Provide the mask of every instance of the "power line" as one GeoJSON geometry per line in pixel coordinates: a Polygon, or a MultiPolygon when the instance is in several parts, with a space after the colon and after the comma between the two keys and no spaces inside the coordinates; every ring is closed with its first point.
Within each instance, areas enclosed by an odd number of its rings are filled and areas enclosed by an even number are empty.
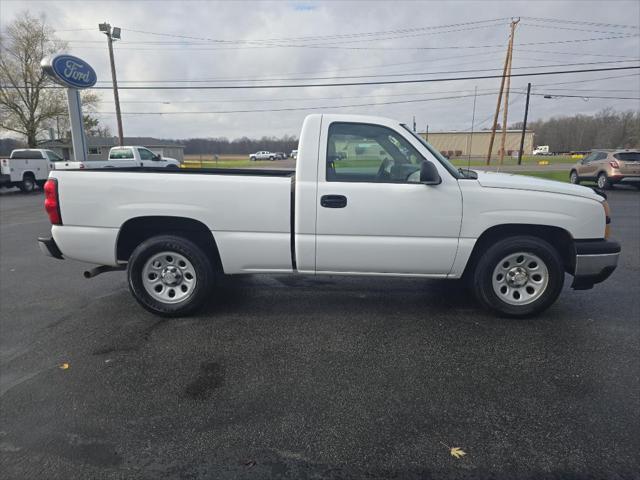
{"type": "MultiPolygon", "coordinates": [[[[630,97],[608,96],[603,96],[581,95],[554,94],[552,94],[551,97],[571,98],[594,99],[605,99],[628,100],[640,100],[640,97],[630,97]]],[[[542,96],[546,96],[549,94],[539,93],[531,93],[531,95],[542,96]]]]}
{"type": "Polygon", "coordinates": [[[523,19],[535,21],[560,23],[567,24],[576,24],[601,27],[600,26],[604,27],[621,28],[640,29],[640,26],[636,25],[615,24],[611,23],[601,23],[597,22],[583,21],[572,19],[560,19],[552,18],[536,17],[524,16],[523,19]]]}
{"type": "MultiPolygon", "coordinates": [[[[290,107],[275,109],[256,109],[234,110],[200,111],[171,111],[163,112],[159,111],[155,112],[144,111],[126,112],[122,112],[123,115],[172,115],[187,114],[191,115],[208,114],[252,113],[281,112],[344,108],[376,106],[402,104],[419,103],[466,98],[475,96],[472,94],[464,95],[423,99],[404,100],[384,102],[337,105],[330,105],[299,107],[290,107]]],[[[640,100],[640,97],[591,96],[569,95],[553,95],[553,97],[572,98],[599,99],[636,100],[640,100]]],[[[115,112],[93,112],[97,114],[110,115],[115,112]]],[[[478,95],[482,96],[493,95],[493,93],[484,93],[478,95]]],[[[530,95],[536,95],[541,96],[545,94],[532,94],[530,95]]],[[[508,104],[513,104],[513,101],[508,104]]]]}
{"type": "Polygon", "coordinates": [[[263,44],[267,42],[313,41],[322,40],[328,40],[356,38],[398,34],[413,33],[420,31],[428,31],[448,28],[500,22],[507,20],[507,17],[492,19],[441,25],[390,30],[386,31],[366,32],[343,34],[320,35],[293,37],[284,37],[266,38],[254,41],[250,40],[233,40],[217,39],[206,37],[199,37],[188,35],[149,31],[133,29],[126,29],[127,32],[131,32],[162,37],[180,38],[182,39],[204,41],[215,43],[234,44],[246,44],[250,43],[257,44],[263,44]]]}
{"type": "MultiPolygon", "coordinates": [[[[137,45],[153,45],[198,46],[209,45],[213,43],[221,45],[249,45],[267,47],[284,47],[289,45],[280,41],[252,40],[224,40],[184,36],[180,35],[168,35],[171,36],[186,39],[179,41],[134,41],[130,40],[125,42],[126,44],[137,45]],[[185,41],[187,38],[196,41],[185,41]]],[[[402,39],[419,36],[462,32],[500,26],[502,23],[493,23],[493,24],[439,31],[433,31],[411,34],[405,34],[392,36],[351,40],[342,40],[335,42],[330,42],[311,44],[303,44],[306,46],[317,46],[332,45],[348,43],[358,43],[402,39]]],[[[71,43],[100,43],[92,40],[77,40],[67,39],[66,42],[71,43]]],[[[126,30],[133,32],[143,33],[142,31],[134,30],[126,30]]],[[[156,32],[143,32],[146,34],[156,34],[156,32]]],[[[618,34],[618,32],[613,32],[613,34],[618,34]]]]}
{"type": "MultiPolygon", "coordinates": [[[[180,111],[158,112],[122,112],[122,114],[133,115],[164,115],[187,114],[216,114],[239,113],[257,113],[274,112],[297,111],[327,109],[346,108],[372,106],[389,105],[397,104],[418,103],[433,101],[447,100],[465,98],[474,96],[473,94],[465,95],[422,99],[404,100],[384,102],[341,105],[329,105],[302,107],[291,107],[276,109],[262,109],[240,110],[199,111],[180,111]]],[[[98,114],[112,114],[115,112],[92,112],[98,114]]],[[[481,95],[492,95],[492,93],[478,94],[481,95]]]]}
{"type": "MultiPolygon", "coordinates": [[[[222,103],[244,103],[248,102],[255,103],[297,101],[335,100],[366,98],[380,98],[399,97],[414,96],[435,95],[453,93],[459,93],[470,92],[470,89],[464,89],[462,90],[452,90],[429,92],[420,92],[393,94],[363,95],[351,96],[315,97],[284,98],[272,99],[259,98],[247,99],[229,99],[229,98],[213,100],[154,100],[147,101],[141,100],[124,101],[120,103],[141,104],[183,104],[222,103]]],[[[477,91],[487,92],[491,94],[496,93],[496,89],[481,89],[477,91]]]]}
{"type": "MultiPolygon", "coordinates": [[[[176,86],[128,86],[120,87],[120,89],[133,90],[217,90],[262,89],[301,88],[324,87],[362,86],[373,85],[414,84],[453,81],[476,80],[502,78],[503,75],[495,74],[497,75],[484,75],[460,77],[449,77],[418,79],[396,80],[384,80],[368,82],[325,83],[315,84],[311,83],[305,84],[255,85],[218,85],[194,86],[190,85],[176,86]]],[[[554,75],[608,71],[615,71],[636,69],[640,69],[640,65],[636,66],[627,66],[584,69],[518,73],[508,75],[511,77],[520,77],[554,75]]],[[[63,88],[65,87],[47,86],[41,88],[54,89],[63,88]]],[[[110,89],[109,87],[92,87],[96,90],[101,90],[110,89]]],[[[15,87],[5,85],[1,88],[7,88],[14,89],[15,87]]]]}
{"type": "MultiPolygon", "coordinates": [[[[327,83],[315,84],[293,84],[271,85],[256,85],[196,86],[189,85],[183,86],[125,86],[120,88],[131,90],[187,90],[206,89],[210,90],[221,89],[267,89],[290,88],[331,87],[357,86],[368,85],[380,85],[424,83],[488,79],[502,78],[502,75],[480,75],[476,76],[435,78],[399,80],[384,80],[368,82],[327,83]]],[[[520,77],[564,74],[598,72],[601,71],[613,71],[635,69],[640,69],[640,66],[625,66],[621,67],[611,67],[588,69],[565,70],[540,72],[532,72],[511,74],[510,77],[520,77]]],[[[106,89],[109,87],[93,87],[96,89],[106,89]]]]}
{"type": "Polygon", "coordinates": [[[626,78],[628,77],[639,76],[640,72],[638,72],[629,74],[601,77],[593,79],[579,80],[560,82],[547,83],[543,84],[538,84],[534,86],[536,87],[552,85],[561,85],[579,83],[583,83],[597,81],[613,79],[626,78]]]}
{"type": "MultiPolygon", "coordinates": [[[[429,47],[425,46],[417,47],[410,47],[406,46],[398,47],[372,46],[366,47],[362,46],[291,44],[264,44],[266,45],[250,46],[216,47],[198,48],[190,48],[189,52],[208,51],[215,51],[251,49],[286,48],[308,48],[319,49],[358,50],[407,51],[449,50],[466,49],[499,48],[504,46],[500,44],[484,45],[454,45],[435,47],[429,47]]],[[[620,34],[620,35],[579,39],[571,39],[537,42],[529,42],[516,44],[518,47],[523,46],[561,44],[576,43],[619,39],[638,38],[640,34],[620,34]]],[[[154,51],[184,51],[184,48],[168,48],[163,46],[156,48],[142,48],[136,47],[132,48],[120,47],[117,50],[154,51]]],[[[78,46],[77,49],[98,49],[99,47],[78,46]]]]}
{"type": "MultiPolygon", "coordinates": [[[[427,72],[411,72],[365,75],[337,76],[320,77],[276,78],[269,79],[271,81],[295,81],[318,80],[343,79],[360,78],[378,78],[443,74],[466,73],[502,70],[499,68],[487,68],[483,69],[476,69],[458,70],[427,72]]],[[[270,81],[261,79],[211,79],[201,80],[176,79],[172,80],[123,80],[119,83],[194,83],[223,82],[227,81],[234,82],[261,81],[270,81]]],[[[560,66],[597,65],[617,63],[639,62],[640,58],[630,60],[622,60],[591,62],[584,62],[540,65],[513,67],[513,69],[547,68],[551,67],[560,66]]],[[[98,83],[108,83],[106,80],[98,83]]]]}

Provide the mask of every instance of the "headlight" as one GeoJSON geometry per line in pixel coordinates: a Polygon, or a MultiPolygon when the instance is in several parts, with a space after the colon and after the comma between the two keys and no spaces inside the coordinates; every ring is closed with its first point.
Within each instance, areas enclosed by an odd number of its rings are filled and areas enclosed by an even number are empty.
{"type": "Polygon", "coordinates": [[[605,219],[605,239],[606,239],[610,238],[611,232],[611,219],[610,215],[611,211],[608,203],[605,199],[602,203],[604,209],[605,219]]]}

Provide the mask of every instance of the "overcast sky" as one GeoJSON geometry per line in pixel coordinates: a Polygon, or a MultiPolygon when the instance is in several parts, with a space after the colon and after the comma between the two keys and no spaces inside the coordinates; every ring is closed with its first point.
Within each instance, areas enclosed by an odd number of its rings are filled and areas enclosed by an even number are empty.
{"type": "MultiPolygon", "coordinates": [[[[106,42],[97,25],[104,20],[122,28],[122,40],[114,44],[119,85],[249,85],[295,83],[315,83],[432,78],[500,74],[504,60],[510,17],[522,17],[517,29],[513,73],[639,65],[640,51],[640,1],[553,1],[341,2],[289,1],[267,2],[148,1],[0,1],[0,19],[2,28],[24,9],[45,17],[60,38],[69,41],[69,52],[87,60],[95,68],[101,86],[109,86],[111,80],[106,42]],[[571,20],[574,24],[542,19],[571,20]],[[301,80],[308,77],[322,77],[316,80],[301,80]],[[609,25],[588,25],[586,21],[609,25]]],[[[411,124],[414,114],[420,131],[463,130],[471,127],[474,85],[478,87],[476,128],[488,127],[495,105],[500,79],[488,79],[411,84],[239,90],[120,90],[125,135],[176,138],[228,136],[297,135],[302,121],[310,111],[261,112],[255,111],[307,107],[324,107],[315,112],[359,113],[392,117],[411,124]],[[216,112],[246,110],[252,113],[239,113],[139,115],[135,112],[216,112]],[[337,107],[356,104],[377,104],[369,106],[337,107]],[[382,104],[410,100],[414,103],[382,104]],[[463,96],[441,100],[423,100],[463,96]]],[[[508,123],[522,120],[527,80],[533,82],[533,93],[542,94],[621,97],[640,97],[640,70],[513,78],[508,123]]],[[[640,109],[640,101],[625,99],[546,98],[532,96],[530,119],[579,113],[592,114],[608,106],[618,110],[640,109]]],[[[100,120],[116,132],[112,91],[101,91],[100,120]]]]}

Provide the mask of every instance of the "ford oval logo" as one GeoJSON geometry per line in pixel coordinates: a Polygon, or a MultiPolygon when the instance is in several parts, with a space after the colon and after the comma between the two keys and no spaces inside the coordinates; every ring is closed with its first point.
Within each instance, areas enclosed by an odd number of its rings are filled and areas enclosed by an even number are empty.
{"type": "Polygon", "coordinates": [[[85,61],[77,57],[64,54],[66,55],[58,55],[50,59],[44,59],[41,64],[44,72],[50,76],[57,82],[68,87],[82,89],[92,87],[97,82],[97,77],[93,68],[85,61]]]}

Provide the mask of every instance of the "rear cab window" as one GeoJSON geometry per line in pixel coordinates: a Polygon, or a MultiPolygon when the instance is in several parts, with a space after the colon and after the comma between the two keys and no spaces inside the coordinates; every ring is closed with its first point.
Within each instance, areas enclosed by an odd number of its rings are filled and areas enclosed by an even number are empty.
{"type": "Polygon", "coordinates": [[[114,148],[110,150],[109,159],[112,160],[121,160],[134,159],[133,149],[129,148],[114,148]]]}
{"type": "Polygon", "coordinates": [[[43,159],[42,153],[40,151],[28,150],[18,150],[20,151],[15,151],[11,153],[10,159],[43,159]]]}

